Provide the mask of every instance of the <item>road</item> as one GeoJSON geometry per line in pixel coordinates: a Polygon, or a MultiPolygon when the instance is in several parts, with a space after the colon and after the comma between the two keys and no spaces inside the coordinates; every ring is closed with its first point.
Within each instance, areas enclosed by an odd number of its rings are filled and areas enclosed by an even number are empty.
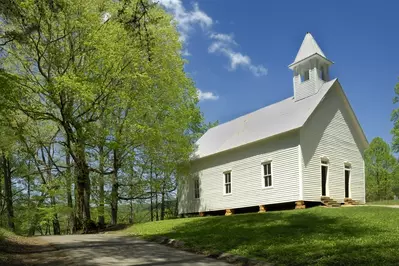
{"type": "Polygon", "coordinates": [[[176,265],[180,266],[187,265],[199,266],[201,265],[220,266],[231,265],[224,262],[202,256],[179,250],[166,246],[131,237],[127,237],[110,234],[98,234],[94,235],[78,235],[50,236],[38,237],[38,240],[49,243],[52,248],[48,248],[28,254],[24,254],[23,258],[23,262],[29,265],[95,265],[111,265],[115,266],[124,265],[138,265],[142,266],[153,265],[176,265]]]}
{"type": "Polygon", "coordinates": [[[53,265],[111,265],[115,266],[124,265],[136,265],[140,266],[155,265],[176,265],[181,266],[186,265],[201,266],[199,265],[222,266],[226,266],[230,264],[203,256],[179,250],[166,246],[131,237],[120,236],[112,234],[98,234],[94,235],[80,235],[48,236],[38,237],[36,238],[44,243],[48,243],[50,248],[47,247],[19,257],[24,264],[31,265],[44,265],[48,266],[53,265]]]}

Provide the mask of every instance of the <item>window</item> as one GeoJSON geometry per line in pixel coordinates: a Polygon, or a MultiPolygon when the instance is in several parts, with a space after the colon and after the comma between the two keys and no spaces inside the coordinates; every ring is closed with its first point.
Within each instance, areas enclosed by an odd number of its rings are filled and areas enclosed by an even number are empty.
{"type": "Polygon", "coordinates": [[[267,163],[263,163],[263,186],[266,187],[271,187],[272,185],[272,175],[271,166],[271,162],[265,162],[267,163]]]}
{"type": "Polygon", "coordinates": [[[302,76],[302,82],[309,80],[309,70],[307,70],[302,73],[304,74],[300,76],[302,76]]]}
{"type": "Polygon", "coordinates": [[[225,172],[224,175],[224,194],[231,194],[231,189],[232,191],[231,184],[231,172],[225,172]]]}
{"type": "Polygon", "coordinates": [[[200,197],[200,185],[199,178],[195,178],[194,183],[194,195],[195,199],[199,199],[200,197]]]}
{"type": "Polygon", "coordinates": [[[350,196],[350,174],[351,168],[350,164],[345,164],[345,198],[349,198],[350,196]]]}

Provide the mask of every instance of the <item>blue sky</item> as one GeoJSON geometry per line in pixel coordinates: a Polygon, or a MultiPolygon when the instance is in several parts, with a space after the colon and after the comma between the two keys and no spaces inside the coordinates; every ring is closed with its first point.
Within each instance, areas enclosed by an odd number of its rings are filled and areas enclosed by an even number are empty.
{"type": "Polygon", "coordinates": [[[399,76],[399,17],[397,13],[399,1],[334,1],[322,6],[322,1],[272,1],[206,0],[197,2],[177,0],[160,0],[161,4],[175,17],[184,47],[184,56],[188,61],[186,69],[195,82],[201,93],[200,107],[207,121],[218,120],[222,123],[286,98],[293,95],[292,72],[287,67],[294,59],[306,32],[311,32],[326,56],[335,63],[330,69],[331,78],[338,78],[370,142],[375,136],[380,136],[390,143],[392,138],[390,132],[392,125],[390,118],[393,107],[394,88],[399,76]]]}

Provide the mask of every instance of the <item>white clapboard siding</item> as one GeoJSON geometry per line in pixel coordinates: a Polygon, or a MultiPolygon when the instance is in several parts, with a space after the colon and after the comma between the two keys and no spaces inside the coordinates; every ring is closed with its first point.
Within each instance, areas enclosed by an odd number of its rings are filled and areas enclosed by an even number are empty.
{"type": "Polygon", "coordinates": [[[221,153],[194,161],[192,167],[193,176],[186,179],[179,184],[179,213],[190,213],[221,210],[232,208],[238,208],[261,205],[262,204],[271,204],[296,201],[299,196],[299,159],[298,155],[299,135],[299,130],[296,130],[221,153]],[[263,181],[262,168],[262,162],[272,160],[272,174],[273,188],[262,188],[263,181]],[[231,171],[232,185],[232,195],[224,195],[224,171],[231,171]],[[200,181],[200,199],[194,199],[194,186],[193,177],[198,174],[200,181]]]}
{"type": "Polygon", "coordinates": [[[350,198],[364,202],[365,198],[365,185],[363,155],[364,145],[362,146],[360,136],[355,127],[356,123],[352,113],[341,88],[337,82],[330,90],[300,131],[300,141],[302,150],[303,162],[303,167],[304,201],[320,201],[321,191],[321,157],[327,157],[329,160],[329,166],[327,192],[328,196],[339,202],[343,202],[344,198],[344,165],[346,161],[352,165],[350,183],[350,198]]]}

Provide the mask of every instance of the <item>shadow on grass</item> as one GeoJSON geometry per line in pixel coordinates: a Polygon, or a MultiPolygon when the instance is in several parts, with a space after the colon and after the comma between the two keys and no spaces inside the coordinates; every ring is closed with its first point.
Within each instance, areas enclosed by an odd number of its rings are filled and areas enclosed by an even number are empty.
{"type": "Polygon", "coordinates": [[[316,208],[311,210],[239,215],[228,217],[206,217],[202,219],[196,219],[176,227],[173,231],[162,235],[171,238],[183,240],[190,248],[211,253],[227,252],[250,257],[254,257],[285,265],[395,265],[399,264],[399,240],[398,236],[399,230],[395,223],[399,223],[399,212],[385,211],[378,210],[383,216],[374,213],[368,214],[367,208],[335,209],[316,208]]]}

